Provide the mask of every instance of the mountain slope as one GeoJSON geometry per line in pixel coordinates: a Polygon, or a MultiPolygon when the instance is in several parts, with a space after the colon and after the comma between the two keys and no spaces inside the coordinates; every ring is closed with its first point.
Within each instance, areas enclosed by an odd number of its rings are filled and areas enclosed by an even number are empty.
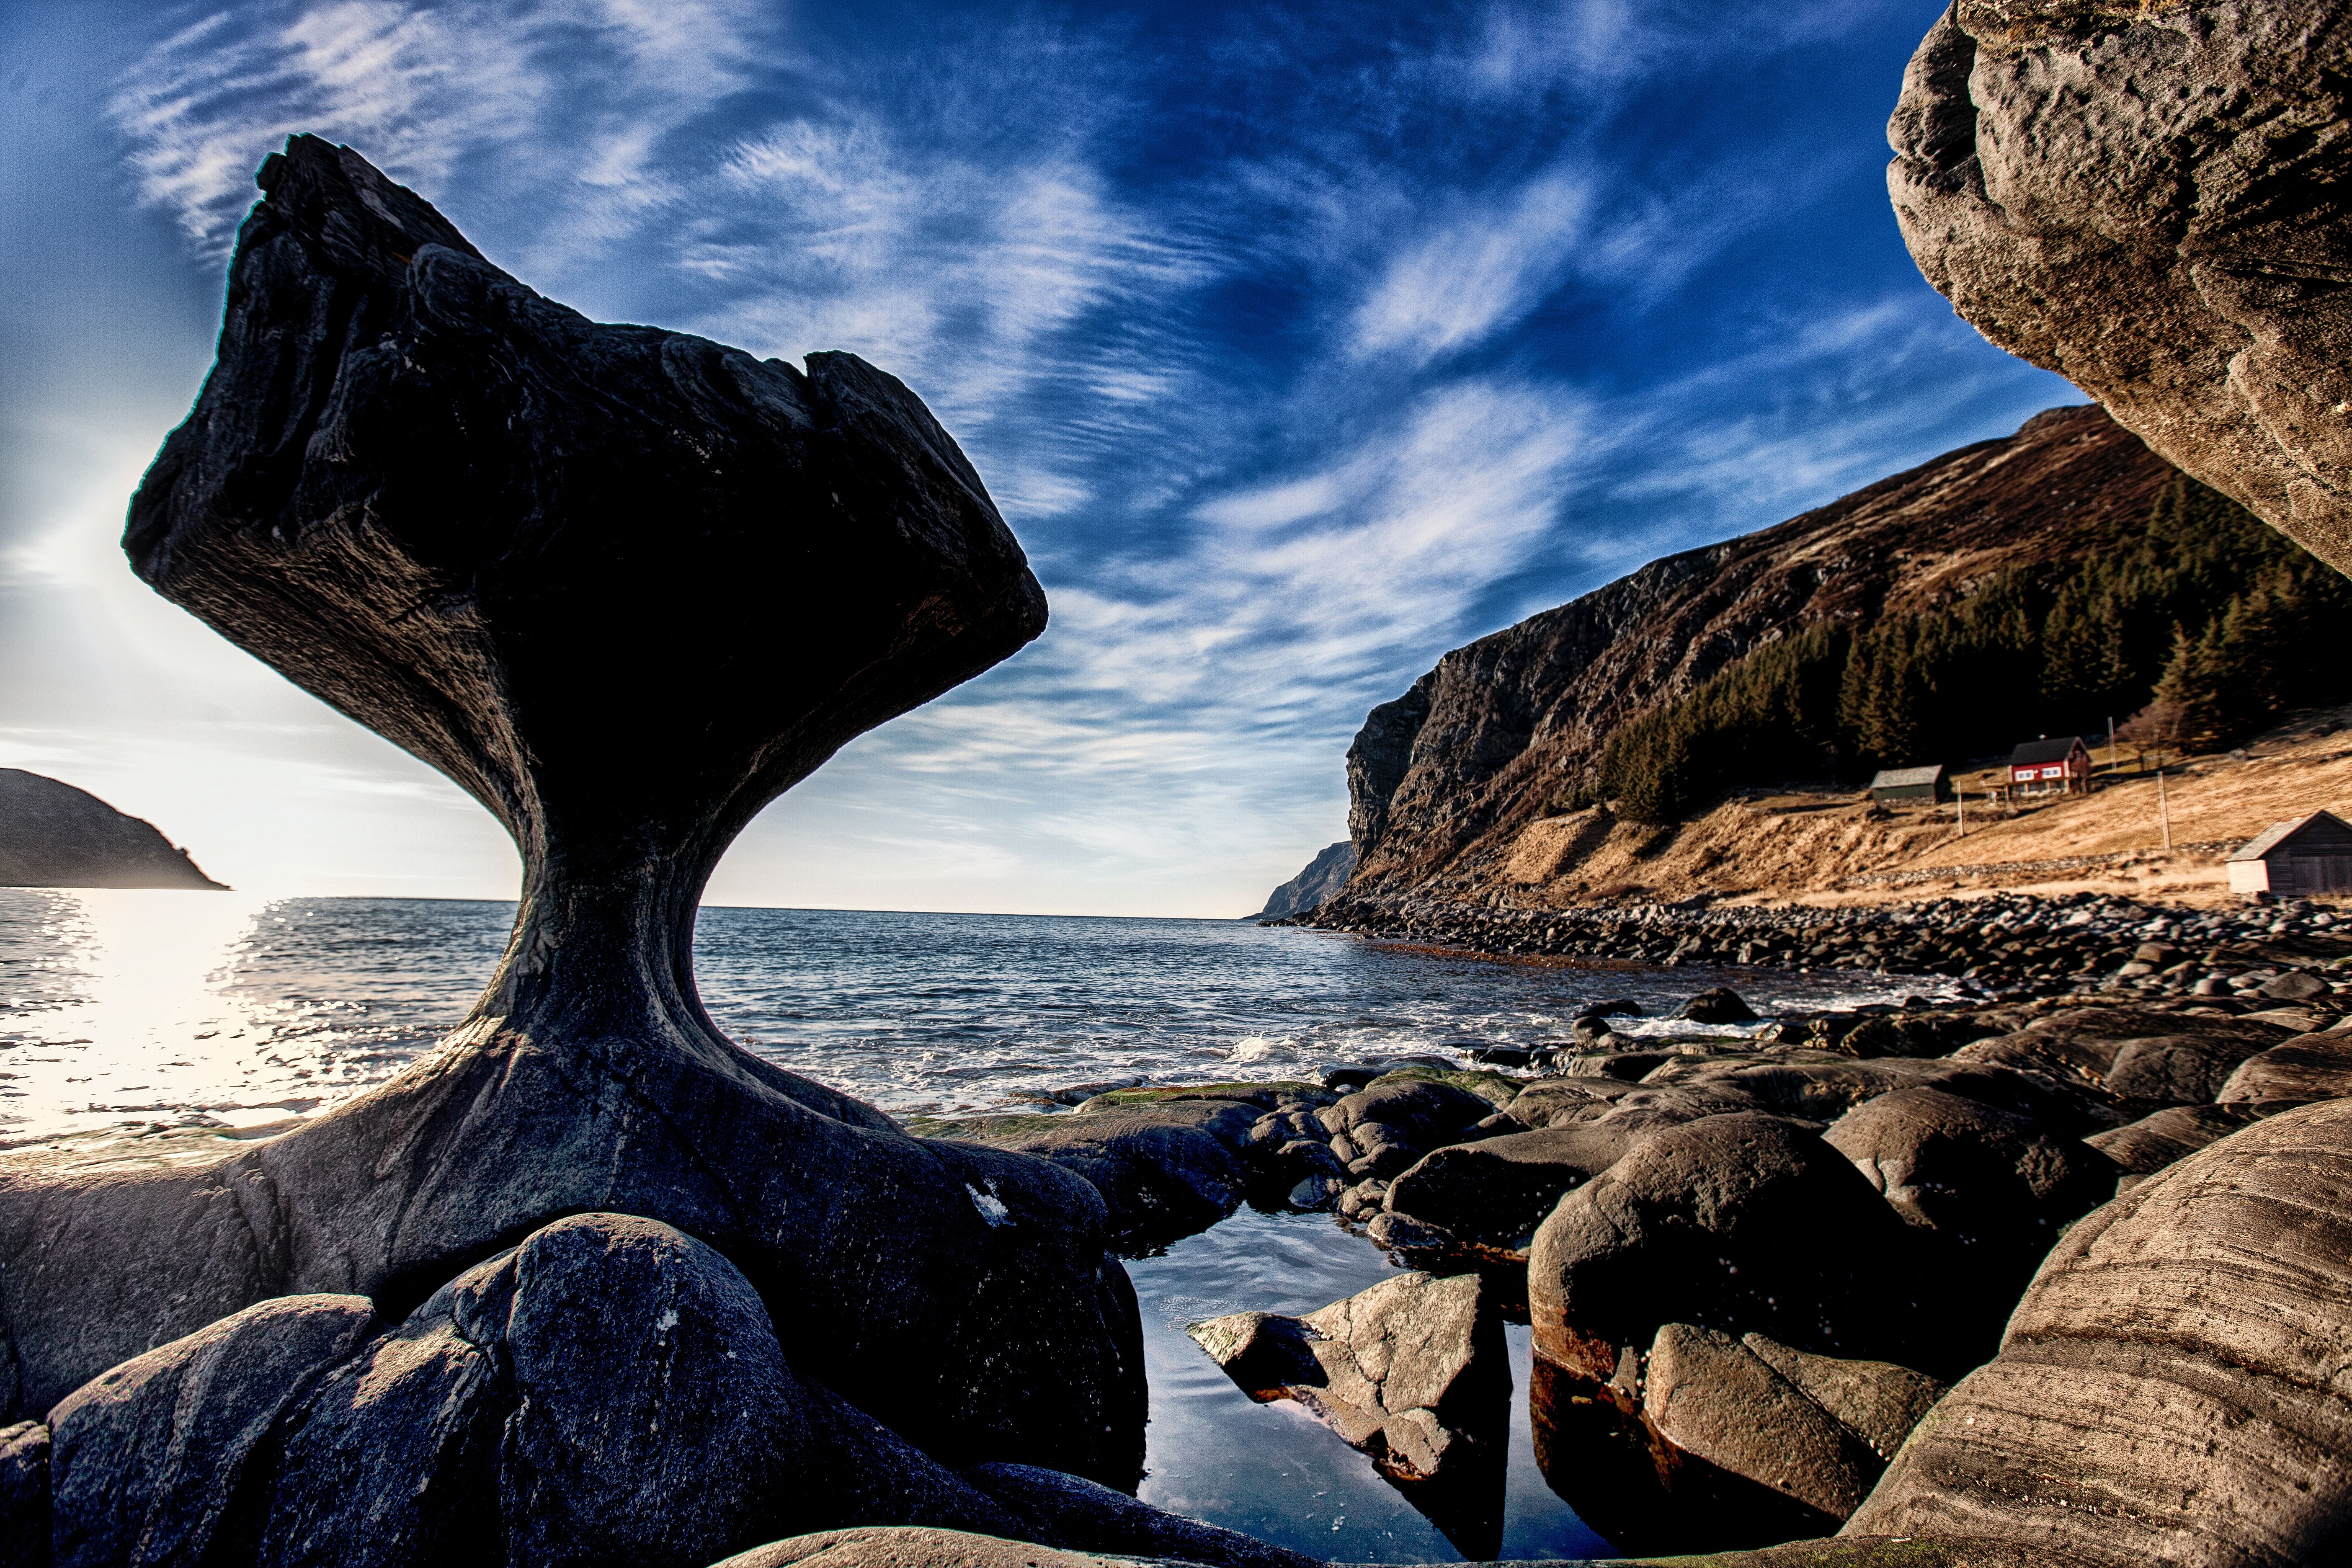
{"type": "Polygon", "coordinates": [[[1351,837],[1359,862],[1351,893],[1476,883],[1497,873],[1518,830],[1592,771],[1612,732],[1628,720],[1685,693],[1727,665],[1813,623],[1864,621],[1953,604],[1994,573],[2077,557],[2143,517],[2176,471],[2093,405],[2038,414],[2011,437],[1970,445],[1768,530],[1657,561],[1617,582],[1447,654],[1402,698],[1373,710],[1348,753],[1351,837]]]}
{"type": "Polygon", "coordinates": [[[1294,878],[1275,889],[1263,910],[1244,919],[1262,920],[1286,918],[1314,909],[1345,887],[1356,865],[1352,843],[1343,839],[1324,848],[1294,878]]]}
{"type": "Polygon", "coordinates": [[[14,769],[0,769],[0,886],[222,889],[150,824],[120,812],[88,792],[46,776],[14,769]]]}

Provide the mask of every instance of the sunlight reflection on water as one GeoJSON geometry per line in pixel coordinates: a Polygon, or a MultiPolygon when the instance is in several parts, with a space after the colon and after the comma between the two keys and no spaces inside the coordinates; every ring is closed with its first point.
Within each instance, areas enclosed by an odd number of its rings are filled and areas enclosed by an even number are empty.
{"type": "MultiPolygon", "coordinates": [[[[1050,1091],[1092,1081],[1298,1078],[1339,1061],[1434,1050],[1462,1040],[1523,1043],[1560,1036],[1576,1012],[1602,995],[1632,995],[1655,1013],[1722,977],[1706,971],[1592,971],[1480,963],[1240,921],[920,914],[712,908],[701,911],[695,960],[705,1002],[722,1028],[776,1062],[904,1115],[1037,1109],[1050,1091]]],[[[0,1142],[93,1129],[214,1124],[246,1128],[329,1107],[403,1068],[463,1018],[497,965],[514,906],[494,901],[269,898],[228,892],[0,889],[0,1142]]],[[[1779,998],[1811,1006],[1899,997],[1903,987],[1870,977],[1744,974],[1735,983],[1762,1006],[1779,998]]],[[[1623,1024],[1630,1033],[1693,1029],[1654,1017],[1623,1024]]]]}

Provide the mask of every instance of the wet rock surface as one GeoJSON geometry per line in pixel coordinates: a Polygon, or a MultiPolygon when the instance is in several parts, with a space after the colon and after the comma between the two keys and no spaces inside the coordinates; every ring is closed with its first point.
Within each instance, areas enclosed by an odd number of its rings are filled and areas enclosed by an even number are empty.
{"type": "Polygon", "coordinates": [[[1994,343],[2069,378],[2167,458],[2233,497],[2337,569],[2352,573],[2352,448],[2342,415],[2352,329],[2341,286],[2352,256],[2352,224],[2337,171],[2348,125],[2342,64],[2352,23],[2338,5],[2210,3],[2141,7],[2032,0],[1962,0],[1931,28],[1910,64],[1890,127],[1889,191],[1905,239],[1926,278],[1994,343]]]}
{"type": "MultiPolygon", "coordinates": [[[[591,322],[498,270],[431,206],[344,149],[302,136],[268,163],[233,260],[218,360],[188,421],[171,436],[133,503],[125,550],[150,584],[317,695],[421,756],[476,795],[517,838],[526,872],[513,939],[482,1002],[438,1053],[377,1091],[211,1169],[0,1178],[0,1312],[11,1348],[0,1414],[36,1414],[113,1365],[270,1297],[361,1294],[397,1319],[453,1275],[567,1213],[650,1215],[701,1238],[744,1272],[810,1375],[932,1452],[1054,1464],[1125,1483],[1139,1466],[1143,1394],[1135,1310],[1094,1188],[1047,1161],[904,1134],[887,1116],[741,1051],[712,1026],[692,990],[692,915],[711,866],[750,816],[855,735],[997,662],[1043,628],[1044,597],[971,466],[909,391],[853,356],[817,354],[797,368],[678,333],[591,322]]],[[[479,1357],[454,1329],[415,1330],[387,1387],[465,1406],[479,1357]]],[[[325,1499],[293,1531],[334,1516],[325,1499]]]]}

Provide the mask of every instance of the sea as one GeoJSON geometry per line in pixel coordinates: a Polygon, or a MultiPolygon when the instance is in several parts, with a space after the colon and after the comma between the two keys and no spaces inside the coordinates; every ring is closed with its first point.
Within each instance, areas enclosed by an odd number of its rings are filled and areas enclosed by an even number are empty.
{"type": "MultiPolygon", "coordinates": [[[[1760,1011],[1897,1002],[1923,983],[1851,973],[1581,967],[1502,962],[1239,921],[983,915],[706,907],[698,917],[695,968],[707,1009],[733,1039],[780,1064],[901,1115],[1056,1110],[1087,1086],[1312,1078],[1337,1064],[1557,1039],[1595,1001],[1630,998],[1646,1016],[1616,1023],[1628,1035],[1742,1032],[1669,1022],[1664,1015],[1700,988],[1729,982],[1760,1011]]],[[[462,1017],[494,970],[515,910],[507,901],[268,897],[228,892],[0,889],[0,1149],[82,1133],[134,1137],[143,1130],[212,1125],[248,1130],[320,1112],[399,1072],[462,1017]]],[[[1391,1277],[1398,1264],[1330,1215],[1244,1211],[1129,1266],[1144,1309],[1152,1412],[1143,1499],[1335,1561],[1460,1562],[1459,1544],[1354,1451],[1292,1404],[1255,1405],[1182,1332],[1187,1321],[1246,1310],[1304,1313],[1391,1277]]],[[[1607,1556],[1608,1548],[1540,1473],[1528,1427],[1528,1331],[1509,1326],[1516,1402],[1498,1557],[1607,1556]]]]}

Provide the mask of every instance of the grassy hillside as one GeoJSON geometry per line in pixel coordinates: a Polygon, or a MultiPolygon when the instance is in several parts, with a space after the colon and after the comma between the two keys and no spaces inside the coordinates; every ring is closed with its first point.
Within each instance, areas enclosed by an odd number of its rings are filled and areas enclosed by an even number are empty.
{"type": "Polygon", "coordinates": [[[1875,769],[1984,756],[2040,734],[2104,734],[2108,720],[2128,718],[2132,734],[2200,750],[2226,749],[2294,709],[2352,699],[2352,668],[2340,656],[2352,584],[2225,498],[2184,476],[2174,479],[2137,524],[2116,528],[2079,558],[1991,574],[1950,605],[1878,618],[1813,624],[1724,668],[1684,697],[1617,729],[1591,773],[1558,803],[1572,812],[1606,799],[1621,817],[1645,824],[1678,822],[1733,788],[1792,780],[1858,780],[1875,769]]]}

